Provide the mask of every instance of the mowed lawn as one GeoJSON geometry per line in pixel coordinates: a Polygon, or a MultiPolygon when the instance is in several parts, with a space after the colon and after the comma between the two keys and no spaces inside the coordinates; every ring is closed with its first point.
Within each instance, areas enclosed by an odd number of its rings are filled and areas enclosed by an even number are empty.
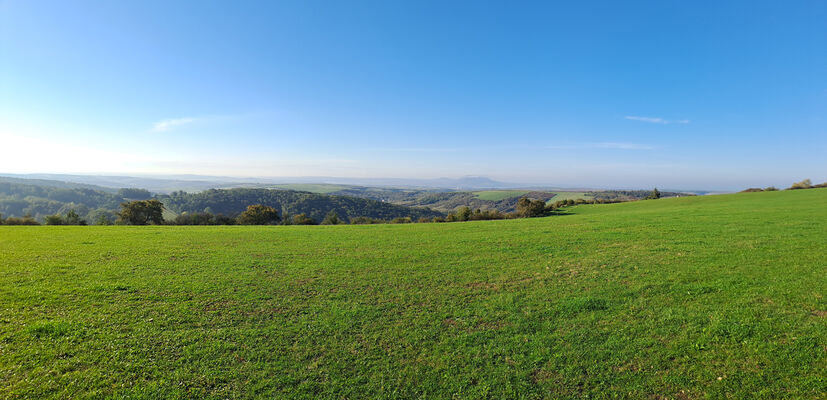
{"type": "Polygon", "coordinates": [[[533,219],[409,225],[245,227],[0,227],[0,397],[5,398],[456,398],[529,399],[552,398],[734,398],[824,399],[827,385],[827,189],[677,198],[618,204],[577,206],[570,215],[533,219]]]}

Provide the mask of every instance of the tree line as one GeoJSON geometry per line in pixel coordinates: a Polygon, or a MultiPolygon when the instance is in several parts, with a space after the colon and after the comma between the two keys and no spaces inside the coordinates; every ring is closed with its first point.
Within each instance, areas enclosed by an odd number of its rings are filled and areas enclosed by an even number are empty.
{"type": "MultiPolygon", "coordinates": [[[[104,215],[92,221],[96,225],[278,225],[307,225],[372,224],[436,223],[542,217],[553,215],[570,205],[616,203],[621,200],[585,199],[568,199],[551,203],[543,199],[534,199],[527,197],[521,197],[516,202],[516,211],[507,213],[494,209],[472,209],[467,206],[460,207],[446,215],[412,217],[408,216],[384,219],[367,216],[352,217],[346,220],[334,210],[330,210],[319,221],[305,213],[291,214],[287,212],[281,214],[277,208],[262,204],[248,205],[245,210],[235,216],[219,213],[215,214],[208,211],[196,212],[184,212],[169,220],[164,218],[165,205],[159,199],[137,200],[122,202],[114,220],[104,215]]],[[[43,221],[47,225],[89,225],[88,221],[72,209],[63,214],[58,213],[46,216],[43,221]]],[[[11,225],[41,225],[38,221],[31,216],[3,218],[0,213],[0,224],[11,225]]],[[[660,198],[660,192],[655,188],[647,198],[660,198]]]]}
{"type": "MultiPolygon", "coordinates": [[[[801,181],[794,183],[789,187],[784,190],[797,190],[804,189],[823,188],[827,187],[827,182],[819,184],[813,185],[811,179],[805,179],[801,181]]],[[[757,192],[770,191],[778,191],[779,189],[775,187],[771,186],[766,188],[749,188],[741,191],[741,193],[757,192]]]]}

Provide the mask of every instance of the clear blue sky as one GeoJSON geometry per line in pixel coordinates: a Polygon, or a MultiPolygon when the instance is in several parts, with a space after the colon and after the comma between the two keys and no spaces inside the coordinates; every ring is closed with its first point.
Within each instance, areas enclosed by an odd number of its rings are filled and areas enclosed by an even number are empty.
{"type": "Polygon", "coordinates": [[[273,2],[57,1],[0,0],[0,172],[207,174],[237,176],[448,177],[483,175],[505,181],[582,186],[736,189],[749,186],[785,185],[802,178],[827,181],[827,1],[476,2],[318,1],[273,2]]]}

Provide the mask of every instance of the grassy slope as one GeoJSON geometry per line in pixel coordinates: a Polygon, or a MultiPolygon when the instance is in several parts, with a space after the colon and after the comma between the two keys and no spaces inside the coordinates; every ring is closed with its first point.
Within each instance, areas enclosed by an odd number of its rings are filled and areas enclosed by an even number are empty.
{"type": "Polygon", "coordinates": [[[553,203],[557,201],[570,199],[574,200],[581,199],[591,199],[592,196],[586,195],[585,192],[555,192],[555,196],[551,199],[550,199],[548,203],[553,203]]]}
{"type": "Polygon", "coordinates": [[[522,196],[530,191],[524,190],[490,190],[488,191],[482,191],[474,192],[477,198],[484,200],[494,201],[498,201],[514,197],[522,196]]]}
{"type": "Polygon", "coordinates": [[[538,219],[414,225],[269,227],[0,227],[0,397],[175,396],[186,397],[387,398],[558,398],[590,396],[594,398],[822,398],[827,388],[827,227],[827,189],[682,198],[574,208],[574,215],[538,219]]]}

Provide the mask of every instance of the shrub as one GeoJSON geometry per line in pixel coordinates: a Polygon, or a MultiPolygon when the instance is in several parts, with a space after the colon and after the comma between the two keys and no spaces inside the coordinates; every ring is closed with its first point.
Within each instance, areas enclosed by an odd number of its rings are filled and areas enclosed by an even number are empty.
{"type": "Polygon", "coordinates": [[[22,217],[10,217],[4,220],[4,225],[39,225],[41,224],[29,215],[22,217]]]}
{"type": "Polygon", "coordinates": [[[327,213],[327,214],[321,223],[321,225],[336,225],[344,223],[344,222],[340,220],[337,213],[331,210],[331,211],[327,213]]]}
{"type": "Polygon", "coordinates": [[[534,200],[527,198],[523,197],[518,201],[517,206],[517,213],[520,217],[524,217],[528,218],[533,217],[540,217],[545,215],[545,203],[541,200],[534,200]]]}
{"type": "Polygon", "coordinates": [[[175,218],[171,223],[175,225],[216,225],[215,216],[209,213],[204,212],[202,213],[183,213],[175,218]]]}
{"type": "Polygon", "coordinates": [[[73,210],[69,210],[71,211],[67,212],[64,220],[66,225],[87,225],[87,222],[83,219],[81,219],[79,215],[73,210]]]}
{"type": "Polygon", "coordinates": [[[658,199],[661,197],[661,193],[659,192],[657,188],[652,189],[654,190],[644,199],[658,199]]]}
{"type": "Polygon", "coordinates": [[[810,179],[806,179],[799,182],[794,183],[788,190],[804,189],[808,189],[812,187],[812,183],[811,183],[810,179]]]}
{"type": "Polygon", "coordinates": [[[395,224],[401,224],[412,223],[412,219],[409,217],[397,217],[390,221],[390,223],[395,224]]]}
{"type": "Polygon", "coordinates": [[[237,219],[238,223],[242,225],[270,225],[277,224],[280,220],[278,212],[275,208],[260,204],[248,206],[246,210],[239,215],[237,219]]]}
{"type": "Polygon", "coordinates": [[[293,224],[296,225],[316,225],[316,221],[312,218],[307,216],[304,212],[300,214],[296,215],[293,218],[293,224]]]}
{"type": "Polygon", "coordinates": [[[160,201],[153,199],[151,200],[139,200],[121,203],[121,210],[118,214],[118,222],[122,224],[135,225],[160,224],[164,223],[163,214],[164,206],[160,201]]]}
{"type": "Polygon", "coordinates": [[[53,214],[55,215],[49,215],[44,218],[44,221],[45,225],[64,225],[65,223],[61,215],[57,214],[53,214]]]}

